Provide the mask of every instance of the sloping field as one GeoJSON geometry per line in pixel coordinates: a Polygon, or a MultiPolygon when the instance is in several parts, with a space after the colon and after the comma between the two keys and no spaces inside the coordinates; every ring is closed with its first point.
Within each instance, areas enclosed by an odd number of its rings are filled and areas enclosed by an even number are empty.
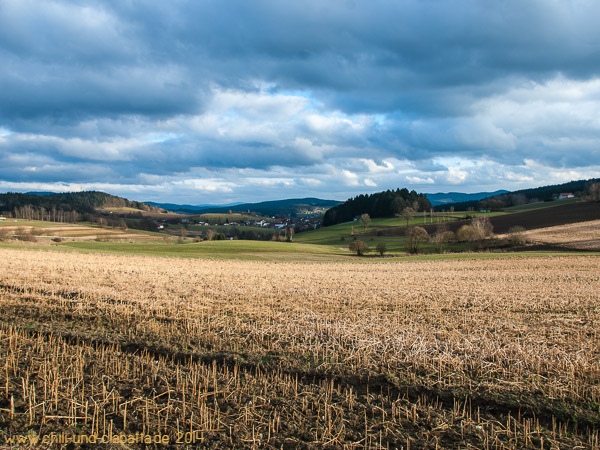
{"type": "Polygon", "coordinates": [[[77,241],[88,241],[101,240],[124,241],[130,239],[141,240],[156,239],[156,236],[137,230],[126,231],[118,228],[111,228],[87,225],[85,224],[73,224],[53,222],[16,220],[12,219],[0,223],[0,233],[7,238],[22,235],[29,235],[34,237],[42,243],[47,243],[50,239],[59,238],[64,240],[77,241]]]}
{"type": "Polygon", "coordinates": [[[571,249],[588,250],[600,250],[600,219],[595,221],[581,222],[559,226],[543,228],[526,232],[525,236],[528,241],[535,244],[550,244],[560,246],[571,249]]]}
{"type": "Polygon", "coordinates": [[[500,234],[507,233],[510,228],[514,226],[520,226],[528,230],[543,228],[595,220],[600,220],[600,202],[576,202],[572,203],[560,204],[546,208],[492,217],[491,221],[494,227],[494,232],[500,234]]]}
{"type": "Polygon", "coordinates": [[[341,448],[482,449],[599,448],[600,362],[600,258],[587,256],[499,258],[357,264],[220,261],[0,249],[0,445],[39,439],[46,443],[67,442],[112,443],[113,448],[139,448],[154,441],[155,448],[176,447],[179,443],[202,448],[341,448]]]}

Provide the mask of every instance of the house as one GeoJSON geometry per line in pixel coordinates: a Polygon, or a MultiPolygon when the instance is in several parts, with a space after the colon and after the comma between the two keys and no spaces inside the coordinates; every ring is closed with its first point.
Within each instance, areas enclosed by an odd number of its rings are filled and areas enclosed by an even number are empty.
{"type": "Polygon", "coordinates": [[[560,193],[558,197],[559,200],[571,198],[573,198],[575,197],[573,193],[560,193]]]}

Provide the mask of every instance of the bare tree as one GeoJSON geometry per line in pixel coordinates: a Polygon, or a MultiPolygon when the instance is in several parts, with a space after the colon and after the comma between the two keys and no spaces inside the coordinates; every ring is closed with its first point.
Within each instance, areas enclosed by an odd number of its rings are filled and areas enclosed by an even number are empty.
{"type": "Polygon", "coordinates": [[[478,240],[479,236],[475,228],[471,225],[462,225],[456,234],[457,239],[462,242],[468,242],[471,249],[473,249],[475,245],[478,240]]]}
{"type": "Polygon", "coordinates": [[[287,242],[291,242],[293,241],[294,231],[294,226],[292,225],[287,225],[285,228],[285,232],[286,240],[287,242]]]}
{"type": "Polygon", "coordinates": [[[365,232],[369,225],[371,221],[370,215],[366,213],[365,213],[360,216],[360,221],[363,227],[363,232],[365,232]]]}
{"type": "Polygon", "coordinates": [[[448,230],[447,224],[439,224],[435,233],[432,238],[432,241],[434,244],[438,253],[443,253],[444,249],[444,245],[452,241],[455,237],[454,233],[448,230]]]}
{"type": "Polygon", "coordinates": [[[413,208],[409,207],[407,207],[403,209],[400,215],[406,220],[406,226],[408,226],[410,220],[412,219],[416,212],[413,208]]]}
{"type": "Polygon", "coordinates": [[[407,233],[407,238],[406,242],[407,250],[412,254],[417,254],[422,244],[428,240],[429,235],[425,228],[419,226],[415,226],[410,228],[407,233]]]}
{"type": "Polygon", "coordinates": [[[387,244],[384,242],[379,242],[376,247],[377,252],[383,257],[385,252],[387,251],[387,244]]]}
{"type": "Polygon", "coordinates": [[[368,244],[363,241],[359,240],[354,240],[349,246],[349,250],[357,253],[358,256],[362,256],[370,250],[368,244]]]}
{"type": "Polygon", "coordinates": [[[186,237],[187,237],[188,232],[186,228],[182,226],[180,230],[180,234],[179,241],[180,243],[184,242],[186,237]]]}
{"type": "Polygon", "coordinates": [[[489,237],[493,237],[493,226],[487,216],[480,216],[473,219],[471,224],[477,232],[479,236],[479,241],[489,237]]]}
{"type": "Polygon", "coordinates": [[[473,218],[470,225],[464,225],[457,231],[457,237],[460,241],[469,242],[471,248],[478,248],[484,239],[488,238],[493,236],[493,226],[488,217],[484,216],[473,218]]]}
{"type": "Polygon", "coordinates": [[[600,201],[600,183],[593,183],[589,186],[588,191],[588,193],[590,200],[595,201],[600,201]]]}

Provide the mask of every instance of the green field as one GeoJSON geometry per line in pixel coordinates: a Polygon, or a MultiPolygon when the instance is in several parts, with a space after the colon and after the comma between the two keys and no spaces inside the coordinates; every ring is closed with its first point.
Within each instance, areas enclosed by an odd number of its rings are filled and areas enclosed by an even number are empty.
{"type": "Polygon", "coordinates": [[[216,259],[253,260],[317,260],[347,257],[350,252],[338,251],[327,246],[283,242],[231,240],[232,241],[177,242],[147,243],[93,242],[65,242],[58,247],[88,253],[104,253],[142,255],[172,257],[216,259]]]}

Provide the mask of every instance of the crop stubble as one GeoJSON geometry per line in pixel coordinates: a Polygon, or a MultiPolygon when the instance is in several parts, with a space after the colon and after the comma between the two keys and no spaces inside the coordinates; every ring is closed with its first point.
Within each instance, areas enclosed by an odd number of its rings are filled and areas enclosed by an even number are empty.
{"type": "Polygon", "coordinates": [[[78,430],[96,434],[119,433],[176,434],[192,430],[205,447],[266,448],[573,448],[599,448],[600,382],[600,258],[587,256],[536,257],[358,264],[213,261],[124,256],[68,254],[4,249],[0,261],[0,426],[8,434],[78,430]]]}

